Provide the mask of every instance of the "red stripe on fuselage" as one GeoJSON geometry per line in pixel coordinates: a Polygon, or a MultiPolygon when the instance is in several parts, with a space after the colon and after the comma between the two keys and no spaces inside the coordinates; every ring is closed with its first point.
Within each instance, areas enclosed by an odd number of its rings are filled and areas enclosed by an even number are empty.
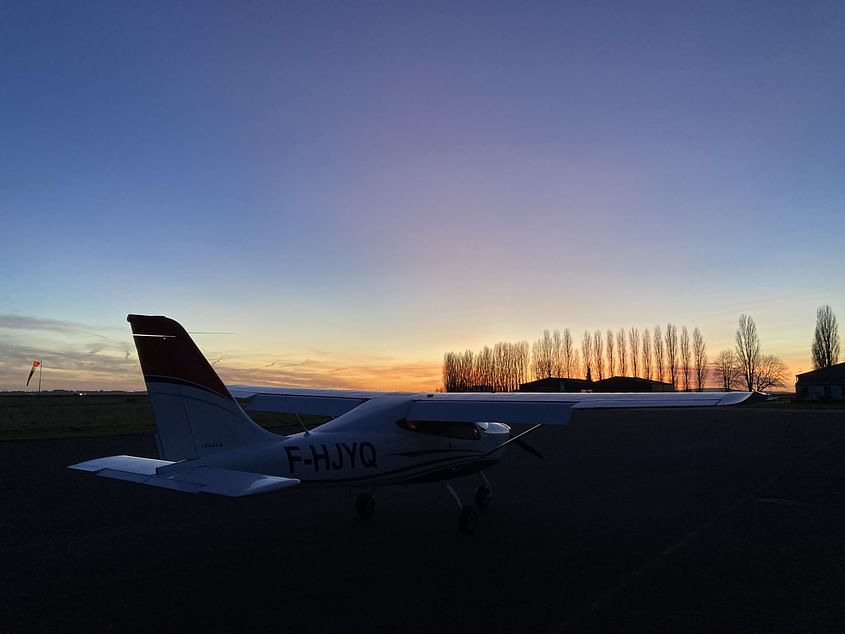
{"type": "MultiPolygon", "coordinates": [[[[348,478],[317,480],[306,480],[294,473],[292,477],[297,477],[302,485],[320,486],[347,485],[351,483],[363,483],[368,481],[377,482],[381,480],[387,480],[394,484],[400,484],[404,481],[415,479],[441,471],[445,471],[451,468],[465,466],[477,462],[491,462],[490,457],[482,458],[475,456],[463,458],[442,458],[375,474],[348,478]],[[395,482],[392,481],[401,475],[401,479],[395,482]],[[420,469],[424,470],[414,473],[410,472],[420,469]],[[439,465],[435,468],[429,468],[433,465],[439,465]]],[[[498,462],[495,458],[492,462],[498,462]]]]}

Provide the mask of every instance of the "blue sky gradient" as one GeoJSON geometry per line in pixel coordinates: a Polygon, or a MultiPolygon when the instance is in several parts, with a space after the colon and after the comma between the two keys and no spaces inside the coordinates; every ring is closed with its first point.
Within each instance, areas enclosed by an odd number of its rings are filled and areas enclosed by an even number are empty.
{"type": "Polygon", "coordinates": [[[17,388],[32,355],[43,357],[62,387],[141,386],[124,315],[131,312],[168,314],[192,330],[236,332],[199,339],[200,346],[233,362],[218,366],[223,376],[263,378],[259,370],[283,358],[293,364],[314,361],[308,384],[433,389],[443,351],[539,337],[543,328],[602,329],[672,323],[701,327],[712,355],[730,345],[740,312],[756,317],[765,351],[783,356],[794,370],[807,369],[816,306],[826,303],[845,316],[842,249],[845,225],[845,5],[839,2],[584,3],[580,2],[195,2],[25,2],[0,5],[0,271],[0,390],[17,388]],[[70,332],[43,327],[71,323],[70,332]],[[98,336],[113,342],[95,351],[98,336]]]}

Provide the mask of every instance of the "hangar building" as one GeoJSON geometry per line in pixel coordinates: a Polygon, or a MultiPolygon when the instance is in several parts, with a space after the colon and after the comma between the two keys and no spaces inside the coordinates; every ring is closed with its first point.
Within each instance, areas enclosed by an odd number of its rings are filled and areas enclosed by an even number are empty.
{"type": "Polygon", "coordinates": [[[845,400],[845,363],[840,363],[828,367],[800,374],[796,378],[796,395],[799,400],[845,400]]]}
{"type": "Polygon", "coordinates": [[[670,392],[674,391],[672,384],[635,377],[615,376],[597,381],[586,379],[580,379],[560,377],[554,377],[542,379],[520,384],[519,392],[582,392],[587,391],[608,393],[613,392],[670,392]]]}

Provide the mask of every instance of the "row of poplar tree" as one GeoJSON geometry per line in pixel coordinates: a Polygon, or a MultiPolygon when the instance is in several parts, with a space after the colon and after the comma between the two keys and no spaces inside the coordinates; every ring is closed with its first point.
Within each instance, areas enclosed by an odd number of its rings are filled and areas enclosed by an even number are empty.
{"type": "Polygon", "coordinates": [[[528,342],[501,342],[492,347],[486,346],[478,353],[468,349],[462,353],[449,352],[444,355],[443,382],[446,391],[515,391],[526,381],[555,377],[582,377],[598,380],[614,376],[626,376],[670,382],[675,389],[702,390],[705,382],[708,366],[705,342],[699,328],[694,328],[691,337],[685,325],[680,330],[669,322],[663,331],[660,326],[641,331],[637,328],[601,331],[586,331],[577,345],[569,329],[551,331],[545,330],[542,337],[529,346],[528,342]]]}

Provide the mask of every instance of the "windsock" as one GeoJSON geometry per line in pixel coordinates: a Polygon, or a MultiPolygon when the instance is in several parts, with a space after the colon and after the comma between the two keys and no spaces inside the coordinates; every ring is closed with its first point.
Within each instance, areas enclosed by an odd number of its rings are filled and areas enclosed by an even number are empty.
{"type": "Polygon", "coordinates": [[[32,364],[31,370],[28,377],[26,384],[26,386],[28,386],[33,375],[35,371],[41,364],[41,362],[37,360],[34,360],[32,364]]]}

